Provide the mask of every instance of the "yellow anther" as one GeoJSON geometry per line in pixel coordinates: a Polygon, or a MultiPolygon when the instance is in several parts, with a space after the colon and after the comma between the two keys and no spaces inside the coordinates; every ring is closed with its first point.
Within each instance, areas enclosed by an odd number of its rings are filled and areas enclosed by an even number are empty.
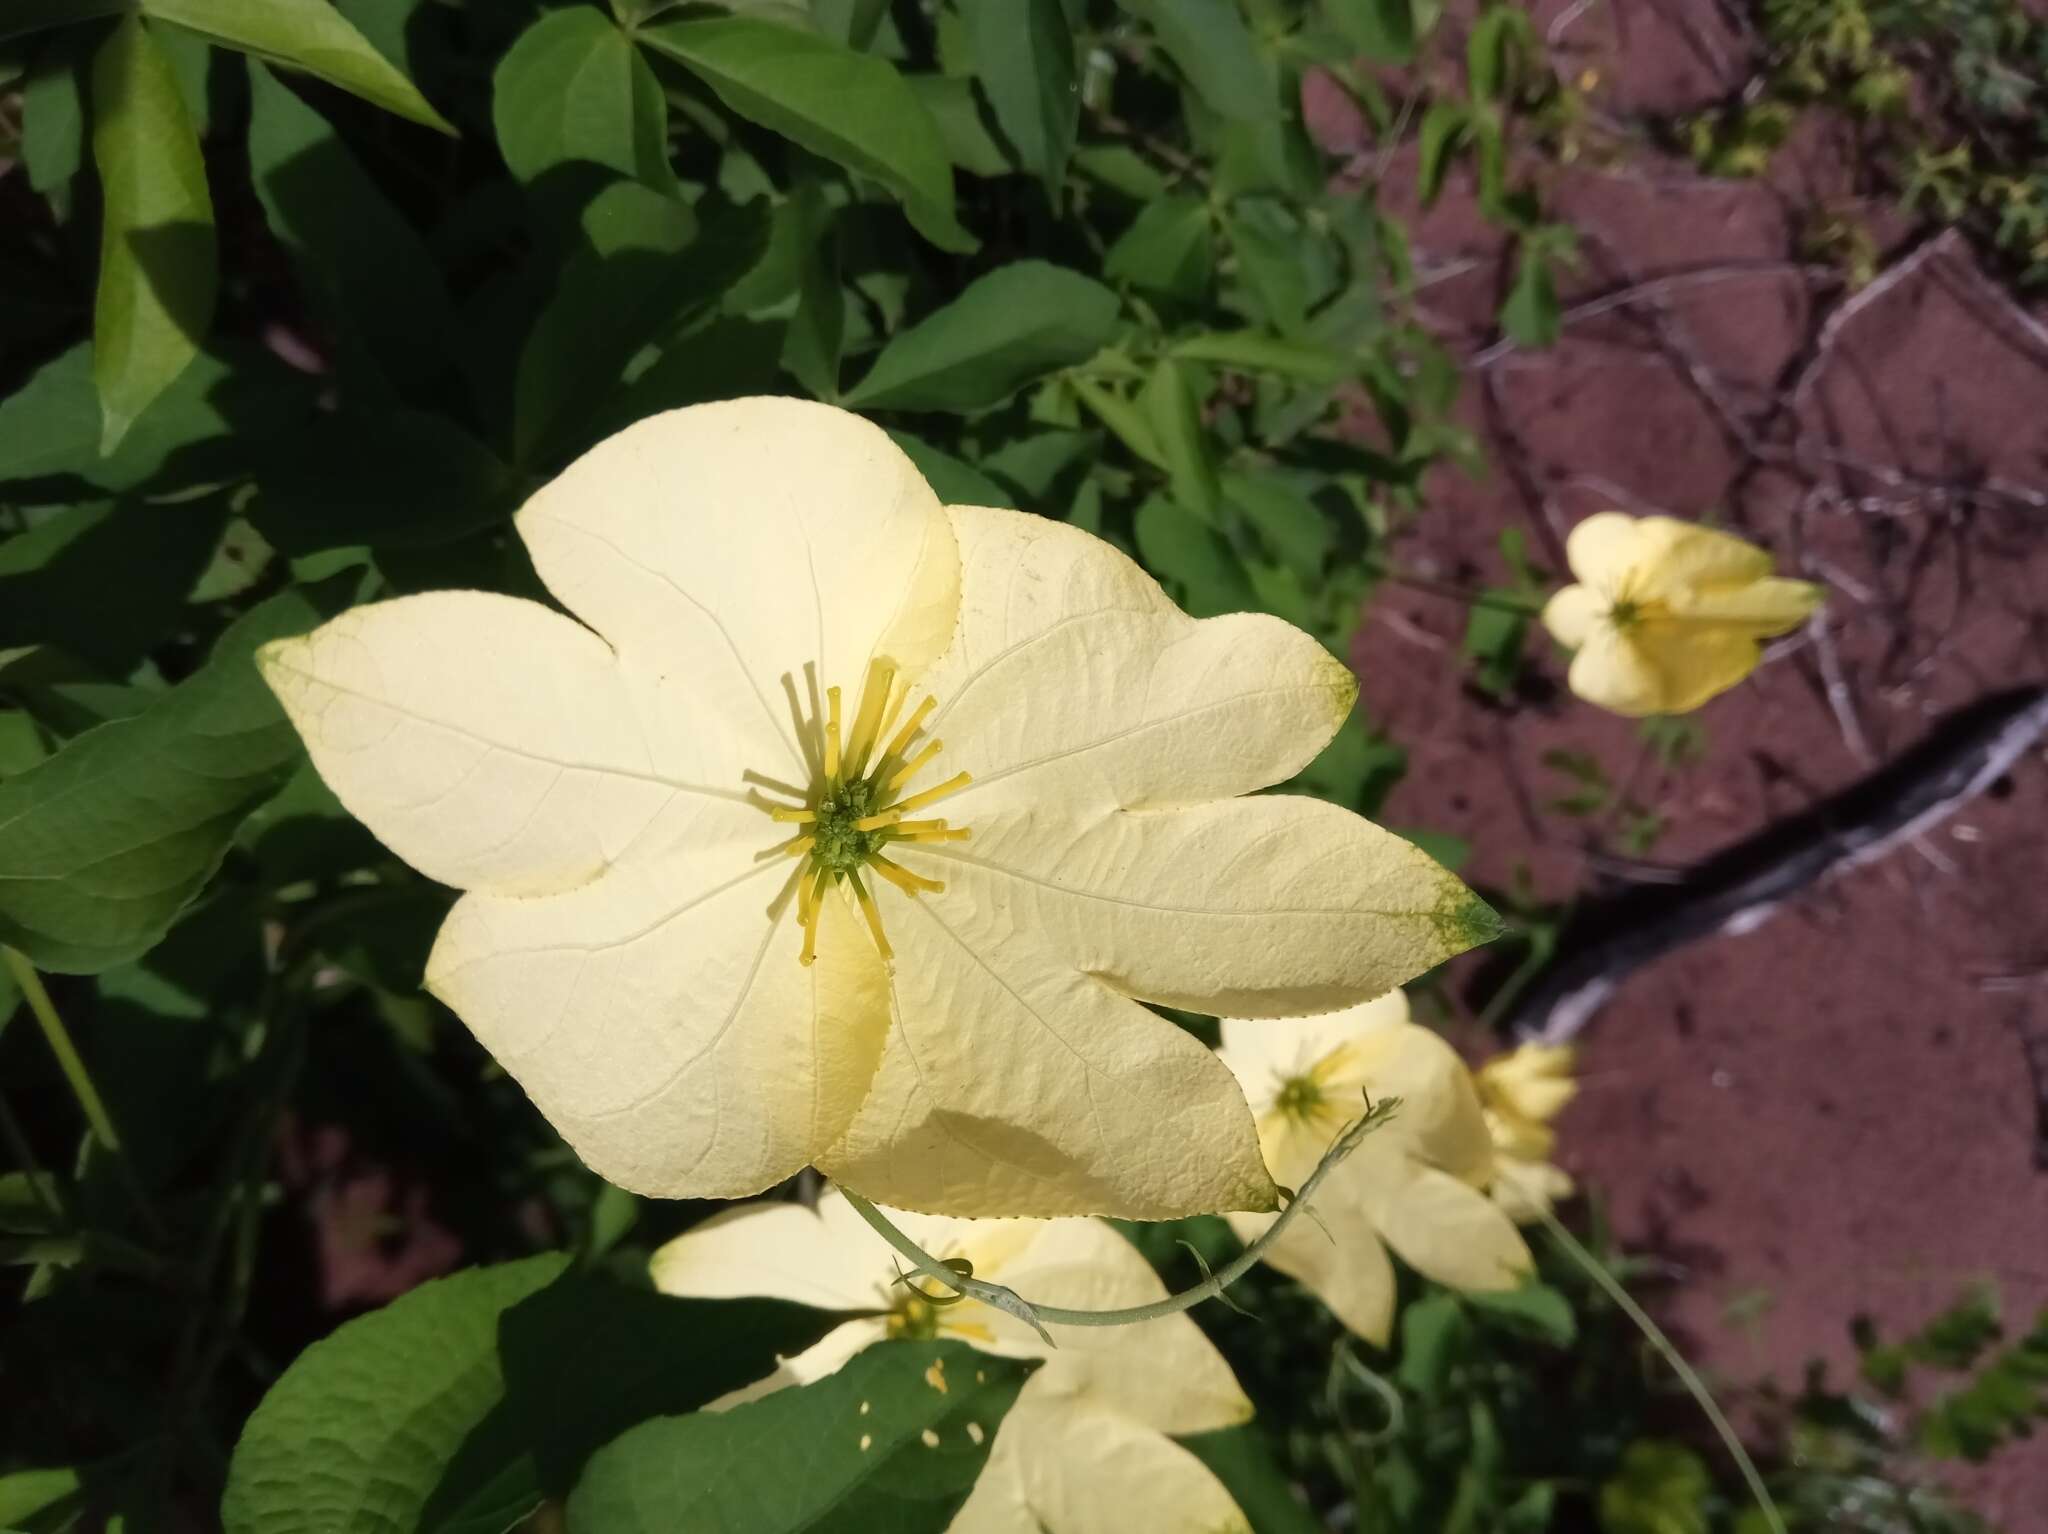
{"type": "Polygon", "coordinates": [[[916,843],[933,843],[967,840],[971,835],[971,829],[963,827],[955,828],[948,827],[942,822],[902,822],[897,828],[897,840],[916,843]],[[902,826],[915,824],[926,828],[913,831],[904,831],[902,826]]]}
{"type": "Polygon", "coordinates": [[[801,856],[809,852],[815,844],[815,836],[810,834],[801,834],[779,845],[773,850],[782,854],[794,857],[801,856]]]}
{"type": "MultiPolygon", "coordinates": [[[[888,735],[908,698],[910,689],[899,673],[891,677],[886,706],[877,729],[877,739],[888,735]]],[[[886,747],[877,761],[887,760],[888,752],[886,747]]]]}
{"type": "Polygon", "coordinates": [[[875,872],[913,897],[922,892],[941,892],[945,887],[943,882],[918,875],[878,853],[870,855],[869,864],[875,872]]]}
{"type": "Polygon", "coordinates": [[[895,793],[942,750],[942,741],[934,739],[927,744],[885,783],[885,791],[895,793]]]}
{"type": "Polygon", "coordinates": [[[827,688],[828,718],[825,735],[824,774],[828,782],[837,782],[841,759],[841,690],[836,686],[827,688]]]}
{"type": "Polygon", "coordinates": [[[775,806],[770,809],[771,818],[779,822],[802,824],[814,823],[816,819],[816,811],[809,809],[775,806]]]}
{"type": "Polygon", "coordinates": [[[968,786],[972,780],[971,775],[963,771],[942,783],[898,803],[892,808],[899,816],[943,798],[968,786]]]}
{"type": "Polygon", "coordinates": [[[908,835],[916,832],[945,829],[948,823],[943,819],[908,819],[895,822],[891,829],[896,836],[908,835]]]}
{"type": "Polygon", "coordinates": [[[847,873],[847,877],[863,915],[866,920],[879,953],[886,966],[893,963],[893,952],[885,936],[879,910],[857,871],[847,873]]]}
{"type": "Polygon", "coordinates": [[[805,938],[799,957],[800,964],[809,967],[815,961],[815,949],[823,891],[830,876],[829,870],[819,869],[815,878],[801,878],[799,885],[799,910],[805,938]]]}
{"type": "Polygon", "coordinates": [[[859,819],[853,822],[854,829],[858,831],[871,831],[895,825],[903,819],[903,811],[899,808],[892,808],[859,819]]]}
{"type": "Polygon", "coordinates": [[[936,700],[928,695],[915,709],[889,744],[884,753],[884,760],[899,757],[924,720],[936,706],[936,700]]]}
{"type": "Polygon", "coordinates": [[[870,660],[847,752],[846,777],[854,780],[861,776],[880,729],[882,712],[893,684],[895,668],[892,662],[880,657],[870,660]]]}

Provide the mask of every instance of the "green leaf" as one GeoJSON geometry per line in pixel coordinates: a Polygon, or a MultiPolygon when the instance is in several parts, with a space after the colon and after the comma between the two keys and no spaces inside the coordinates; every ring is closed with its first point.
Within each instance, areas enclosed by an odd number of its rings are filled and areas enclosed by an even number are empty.
{"type": "Polygon", "coordinates": [[[1525,242],[1512,287],[1500,311],[1500,322],[1504,332],[1520,345],[1531,348],[1548,347],[1556,342],[1561,332],[1561,311],[1549,260],[1541,251],[1528,249],[1525,242]]]}
{"type": "Polygon", "coordinates": [[[1404,1388],[1430,1400],[1444,1392],[1453,1366],[1461,1360],[1470,1345],[1472,1328],[1455,1295],[1438,1290],[1408,1304],[1400,1314],[1400,1358],[1395,1377],[1404,1388]]]}
{"type": "Polygon", "coordinates": [[[418,1519],[421,1534],[464,1529],[494,1507],[528,1511],[544,1496],[565,1497],[590,1456],[626,1430],[650,1418],[687,1412],[774,1372],[778,1358],[801,1352],[847,1318],[838,1313],[771,1300],[686,1300],[632,1288],[596,1276],[571,1273],[507,1310],[497,1326],[505,1394],[457,1450],[418,1519]]]}
{"type": "Polygon", "coordinates": [[[1424,207],[1433,204],[1441,192],[1450,164],[1451,153],[1471,134],[1470,110],[1460,102],[1439,100],[1425,113],[1419,135],[1418,192],[1424,207]]]}
{"type": "Polygon", "coordinates": [[[96,973],[151,948],[210,877],[241,820],[281,785],[300,757],[300,741],[252,664],[258,644],[314,627],[322,615],[304,594],[294,590],[269,599],[225,631],[205,666],[136,715],[88,730],[36,768],[0,783],[0,940],[24,952],[41,969],[73,973],[96,973]]]}
{"type": "Polygon", "coordinates": [[[1510,88],[1514,66],[1525,50],[1533,51],[1538,44],[1527,13],[1511,5],[1491,4],[1475,24],[1467,38],[1468,87],[1473,101],[1488,103],[1500,102],[1510,88]]]}
{"type": "Polygon", "coordinates": [[[213,42],[277,65],[300,69],[398,115],[451,135],[456,131],[428,104],[402,72],[386,59],[326,0],[141,0],[150,16],[181,25],[213,42]]]}
{"type": "Polygon", "coordinates": [[[84,148],[84,91],[74,43],[83,37],[74,32],[42,49],[22,91],[22,126],[20,150],[33,190],[47,195],[66,187],[82,167],[84,148]]]}
{"type": "Polygon", "coordinates": [[[652,414],[688,405],[773,392],[782,332],[778,324],[721,317],[676,340],[595,414],[584,434],[592,441],[599,440],[652,414]]]}
{"type": "Polygon", "coordinates": [[[1121,8],[1149,24],[1169,56],[1204,103],[1223,116],[1246,122],[1277,115],[1278,102],[1270,63],[1254,41],[1235,0],[1117,0],[1121,8]]]}
{"type": "MultiPolygon", "coordinates": [[[[144,411],[112,456],[99,457],[99,418],[92,347],[81,344],[45,365],[18,390],[0,402],[0,482],[49,481],[57,498],[76,500],[75,481],[106,491],[165,490],[226,478],[274,418],[304,397],[303,382],[271,358],[251,352],[229,361],[206,354],[197,359],[144,411]]],[[[35,500],[16,484],[6,498],[20,502],[35,500]]]]}
{"type": "Polygon", "coordinates": [[[1014,263],[976,279],[952,302],[891,339],[845,402],[856,408],[888,408],[966,413],[1001,403],[1024,386],[1049,373],[1092,357],[1113,336],[1118,310],[1117,296],[1100,284],[1077,273],[1033,260],[1014,263]]]}
{"type": "Polygon", "coordinates": [[[610,186],[593,207],[606,227],[603,242],[578,254],[564,270],[557,291],[539,315],[519,356],[514,388],[514,458],[523,467],[551,461],[588,444],[579,429],[602,409],[632,360],[651,341],[714,309],[722,295],[758,261],[766,245],[770,218],[762,202],[715,212],[700,225],[692,210],[629,181],[610,186]]]}
{"type": "Polygon", "coordinates": [[[1213,237],[1206,203],[1186,195],[1172,195],[1148,204],[1105,255],[1103,269],[1105,277],[1187,303],[1199,303],[1206,297],[1213,270],[1213,237]]]}
{"type": "Polygon", "coordinates": [[[1601,1534],[1705,1534],[1709,1527],[1706,1503],[1713,1487],[1706,1466],[1696,1454],[1681,1445],[1644,1440],[1631,1444],[1624,1452],[1619,1470],[1600,1487],[1598,1505],[1601,1534]]]}
{"type": "Polygon", "coordinates": [[[137,0],[6,0],[4,11],[0,11],[0,41],[44,29],[70,25],[100,17],[118,14],[132,9],[137,0]]]}
{"type": "Polygon", "coordinates": [[[1150,497],[1139,506],[1134,519],[1134,532],[1140,556],[1148,569],[1174,592],[1187,612],[1198,618],[1233,612],[1258,610],[1261,604],[1233,550],[1214,528],[1163,496],[1150,497]]]}
{"type": "Polygon", "coordinates": [[[1352,364],[1338,352],[1311,342],[1287,340],[1255,331],[1203,333],[1173,341],[1170,354],[1182,360],[1211,363],[1243,371],[1280,374],[1320,383],[1334,383],[1355,371],[1352,364]]]}
{"type": "MultiPolygon", "coordinates": [[[[1562,1293],[1546,1285],[1533,1282],[1512,1290],[1468,1293],[1465,1297],[1474,1308],[1516,1330],[1559,1348],[1569,1347],[1576,1338],[1576,1320],[1569,1303],[1562,1293]]],[[[1453,860],[1438,857],[1448,864],[1453,860]]]]}
{"type": "Polygon", "coordinates": [[[977,241],[956,221],[951,170],[930,117],[893,65],[814,34],[744,17],[663,23],[640,31],[641,40],[682,64],[711,88],[727,108],[884,187],[903,204],[912,223],[932,243],[947,251],[972,251],[977,241]]]}
{"type": "Polygon", "coordinates": [[[342,143],[327,121],[261,68],[250,74],[251,112],[248,145],[253,180],[271,228],[293,253],[328,314],[345,365],[358,347],[382,374],[400,383],[428,377],[447,365],[448,304],[439,270],[424,241],[342,143]]]}
{"type": "Polygon", "coordinates": [[[500,1314],[561,1275],[568,1259],[549,1255],[464,1272],[426,1284],[308,1348],[276,1382],[248,1420],[233,1455],[221,1515],[228,1534],[410,1534],[445,1465],[502,1394],[497,1339],[500,1314]]]}
{"type": "Polygon", "coordinates": [[[248,514],[272,547],[292,557],[347,546],[418,547],[448,542],[509,517],[517,495],[511,468],[443,417],[411,410],[383,411],[344,408],[273,444],[259,462],[259,495],[248,514]]]}
{"type": "Polygon", "coordinates": [[[1060,0],[961,0],[976,70],[999,124],[1026,169],[1040,178],[1056,201],[1077,132],[1080,103],[1076,37],[1060,0]]]}
{"type": "Polygon", "coordinates": [[[888,434],[911,460],[943,504],[959,506],[977,506],[1015,509],[1013,501],[1003,489],[972,465],[907,432],[891,429],[888,434]]]}
{"type": "Polygon", "coordinates": [[[675,189],[667,148],[667,108],[658,79],[629,37],[601,12],[585,5],[546,13],[519,36],[498,66],[493,79],[492,112],[497,141],[508,167],[519,181],[528,182],[569,161],[596,163],[662,191],[675,189]]]}
{"type": "Polygon", "coordinates": [[[95,379],[102,410],[101,452],[111,454],[135,420],[192,361],[211,322],[219,276],[213,216],[197,135],[169,62],[139,17],[129,16],[110,33],[94,59],[92,80],[92,141],[103,197],[101,259],[95,311],[95,379]]]}
{"type": "Polygon", "coordinates": [[[1308,274],[1303,264],[1312,236],[1297,220],[1288,219],[1264,199],[1240,205],[1239,211],[1226,217],[1224,226],[1237,259],[1238,275],[1273,329],[1294,337],[1304,329],[1310,304],[1308,274]]]}
{"type": "Polygon", "coordinates": [[[985,178],[1013,174],[1020,166],[1012,150],[998,139],[985,117],[988,109],[971,79],[932,74],[914,74],[903,77],[936,125],[948,161],[973,175],[985,178]]]}
{"type": "Polygon", "coordinates": [[[782,364],[817,397],[832,403],[840,398],[840,369],[845,327],[845,293],[840,278],[837,210],[829,206],[820,185],[807,179],[792,194],[786,212],[794,220],[797,275],[797,304],[784,338],[781,356],[782,364]]]}
{"type": "Polygon", "coordinates": [[[223,499],[215,497],[199,502],[160,506],[92,504],[56,510],[0,544],[0,648],[51,643],[90,663],[110,678],[126,676],[182,617],[185,601],[219,543],[227,512],[223,499]]]}
{"type": "Polygon", "coordinates": [[[1190,1436],[1179,1441],[1223,1483],[1250,1523],[1252,1534],[1322,1534],[1325,1526],[1295,1492],[1259,1425],[1247,1422],[1241,1426],[1190,1436]]]}
{"type": "Polygon", "coordinates": [[[0,1523],[10,1528],[18,1524],[26,1525],[29,1519],[52,1512],[73,1499],[80,1491],[81,1481],[77,1471],[71,1467],[17,1471],[0,1476],[0,1523]]]}
{"type": "Polygon", "coordinates": [[[1404,64],[1414,59],[1418,37],[1415,0],[1323,0],[1323,9],[1330,20],[1361,52],[1379,63],[1404,64]]]}
{"type": "Polygon", "coordinates": [[[1201,402],[1197,398],[1187,369],[1169,358],[1156,362],[1136,401],[1160,450],[1176,501],[1214,527],[1220,522],[1220,497],[1211,441],[1201,419],[1201,402]]]}
{"type": "Polygon", "coordinates": [[[826,1379],[729,1409],[644,1423],[594,1455],[568,1503],[568,1528],[576,1534],[828,1534],[941,1534],[974,1486],[1001,1422],[1035,1363],[981,1354],[957,1342],[897,1342],[871,1345],[826,1379]],[[764,1456],[761,1445],[801,1446],[801,1452],[764,1456]],[[936,1367],[949,1383],[943,1392],[926,1381],[936,1367]]]}
{"type": "Polygon", "coordinates": [[[1275,471],[1261,474],[1225,474],[1220,481],[1222,494],[1258,532],[1264,545],[1306,583],[1320,581],[1326,560],[1335,544],[1335,532],[1328,517],[1291,478],[1275,471]]]}

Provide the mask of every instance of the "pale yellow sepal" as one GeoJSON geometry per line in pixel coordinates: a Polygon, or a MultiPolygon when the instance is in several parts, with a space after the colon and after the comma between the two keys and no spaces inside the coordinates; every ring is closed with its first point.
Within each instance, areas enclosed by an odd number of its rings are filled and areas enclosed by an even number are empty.
{"type": "Polygon", "coordinates": [[[1629,716],[1688,712],[1744,679],[1761,658],[1761,640],[1787,632],[1807,619],[1822,601],[1822,589],[1808,582],[1772,577],[1770,555],[1735,536],[1663,516],[1638,517],[1603,511],[1577,524],[1566,542],[1567,560],[1578,583],[1555,592],[1543,611],[1543,623],[1555,639],[1574,653],[1567,680],[1575,695],[1612,711],[1629,716]]]}
{"type": "MultiPolygon", "coordinates": [[[[955,1534],[1006,1534],[1010,1530],[1078,1534],[1129,1528],[1132,1510],[1145,1509],[1144,1527],[1168,1534],[1203,1534],[1244,1525],[1235,1505],[1209,1471],[1164,1435],[1205,1432],[1247,1420],[1252,1408],[1220,1355],[1185,1315],[1123,1328],[1057,1328],[1054,1350],[1020,1321],[974,1301],[929,1308],[895,1280],[900,1266],[888,1245],[832,1190],[814,1212],[791,1204],[754,1204],[721,1213],[663,1246],[650,1262],[655,1285],[665,1293],[714,1298],[759,1295],[839,1308],[878,1307],[889,1314],[845,1324],[721,1406],[828,1375],[862,1348],[891,1335],[953,1336],[986,1351],[1045,1360],[1000,1426],[988,1466],[951,1527],[955,1534]]],[[[934,1256],[972,1261],[975,1274],[1050,1304],[1091,1308],[1145,1304],[1165,1297],[1165,1288],[1134,1248],[1105,1223],[1090,1219],[965,1221],[890,1210],[891,1220],[934,1256]]]]}
{"type": "MultiPolygon", "coordinates": [[[[1295,1221],[1267,1251],[1266,1260],[1314,1291],[1352,1331],[1381,1346],[1391,1335],[1396,1287],[1388,1247],[1425,1277],[1473,1292],[1511,1289],[1527,1277],[1533,1261],[1513,1222],[1484,1192],[1496,1173],[1492,1144],[1473,1078],[1455,1052],[1432,1032],[1410,1022],[1406,998],[1398,991],[1364,1005],[1302,1022],[1224,1018],[1219,1055],[1242,1082],[1259,1123],[1262,1144],[1276,1179],[1293,1187],[1305,1178],[1337,1133],[1364,1110],[1365,1099],[1400,1098],[1399,1110],[1325,1177],[1306,1218],[1295,1221]]],[[[1271,1216],[1231,1215],[1230,1222],[1242,1239],[1252,1240],[1271,1224],[1271,1216]]]]}

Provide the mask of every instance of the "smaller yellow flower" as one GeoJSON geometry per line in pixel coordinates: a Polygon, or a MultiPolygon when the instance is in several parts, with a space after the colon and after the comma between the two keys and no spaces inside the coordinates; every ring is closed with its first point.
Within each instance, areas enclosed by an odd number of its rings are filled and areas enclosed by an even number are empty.
{"type": "Polygon", "coordinates": [[[1569,1046],[1526,1043],[1485,1063],[1474,1076],[1495,1151],[1497,1175],[1491,1191],[1495,1200],[1517,1224],[1529,1223],[1576,1190],[1571,1176],[1550,1161],[1557,1137],[1550,1123],[1579,1090],[1572,1074],[1576,1052],[1569,1046]]]}
{"type": "Polygon", "coordinates": [[[1760,660],[1760,642],[1798,627],[1821,603],[1822,589],[1809,582],[1773,577],[1771,555],[1739,538],[1667,517],[1635,517],[1609,510],[1576,525],[1566,543],[1567,560],[1578,582],[1555,593],[1543,610],[1543,624],[1559,643],[1574,651],[1568,686],[1582,699],[1625,716],[1689,712],[1744,679],[1760,660]]]}
{"type": "MultiPolygon", "coordinates": [[[[1355,1334],[1385,1346],[1395,1313],[1396,1283],[1387,1247],[1428,1278],[1469,1292],[1513,1289],[1532,1267],[1530,1253],[1508,1215],[1482,1192],[1495,1177],[1493,1145],[1472,1075],[1454,1051],[1431,1031],[1410,1022],[1406,995],[1398,990],[1361,1006],[1298,1021],[1223,1020],[1220,1056],[1242,1083],[1258,1123],[1261,1151],[1276,1182],[1298,1189],[1337,1134],[1372,1102],[1397,1095],[1400,1110],[1324,1178],[1309,1210],[1267,1249],[1266,1261],[1311,1289],[1355,1334]]],[[[1247,1242],[1264,1232],[1274,1216],[1231,1214],[1230,1225],[1247,1242]]]]}
{"type": "MultiPolygon", "coordinates": [[[[822,1196],[816,1212],[790,1203],[755,1203],[720,1212],[659,1249],[651,1259],[652,1280],[663,1293],[702,1298],[774,1297],[831,1309],[881,1312],[844,1323],[760,1382],[714,1404],[720,1408],[831,1374],[861,1349],[886,1338],[953,1337],[989,1353],[1045,1359],[1000,1425],[986,1466],[948,1534],[1092,1534],[1140,1526],[1157,1534],[1243,1534],[1249,1526],[1227,1490],[1203,1464],[1169,1437],[1227,1428],[1249,1419],[1253,1409],[1222,1357],[1184,1314],[1124,1328],[1060,1328],[1055,1350],[1021,1321],[971,1299],[934,1307],[897,1279],[902,1263],[835,1189],[822,1196]]],[[[1123,1307],[1165,1299],[1165,1287],[1137,1251],[1109,1225],[1091,1218],[966,1220],[889,1210],[890,1221],[938,1259],[966,1258],[977,1276],[1013,1287],[1035,1301],[1076,1308],[1123,1307]]]]}

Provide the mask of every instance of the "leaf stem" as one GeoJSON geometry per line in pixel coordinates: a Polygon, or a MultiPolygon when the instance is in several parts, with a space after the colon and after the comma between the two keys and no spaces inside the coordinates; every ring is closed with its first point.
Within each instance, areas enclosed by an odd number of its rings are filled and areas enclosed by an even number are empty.
{"type": "Polygon", "coordinates": [[[1399,1105],[1399,1098],[1387,1098],[1368,1106],[1364,1115],[1344,1129],[1272,1224],[1236,1258],[1195,1285],[1156,1303],[1102,1310],[1088,1310],[1033,1304],[1005,1286],[973,1277],[943,1264],[915,1244],[869,1201],[842,1185],[840,1190],[853,1209],[921,1274],[960,1295],[980,1301],[1029,1324],[1050,1345],[1055,1345],[1045,1325],[1088,1327],[1129,1325],[1178,1314],[1209,1298],[1217,1297],[1255,1264],[1287,1228],[1329,1172],[1371,1132],[1392,1117],[1399,1105]]]}
{"type": "Polygon", "coordinates": [[[17,983],[50,1048],[92,1132],[116,1164],[151,1232],[161,1238],[165,1233],[127,1155],[109,1111],[34,965],[16,949],[0,944],[0,958],[17,983]]]}
{"type": "MultiPolygon", "coordinates": [[[[1703,1412],[1743,1476],[1771,1534],[1787,1534],[1786,1525],[1757,1468],[1706,1384],[1657,1324],[1595,1256],[1571,1234],[1534,1189],[1527,1189],[1527,1201],[1551,1236],[1637,1328],[1663,1358],[1703,1412]]],[[[1503,1166],[1500,1174],[1512,1179],[1516,1175],[1503,1166]]]]}

